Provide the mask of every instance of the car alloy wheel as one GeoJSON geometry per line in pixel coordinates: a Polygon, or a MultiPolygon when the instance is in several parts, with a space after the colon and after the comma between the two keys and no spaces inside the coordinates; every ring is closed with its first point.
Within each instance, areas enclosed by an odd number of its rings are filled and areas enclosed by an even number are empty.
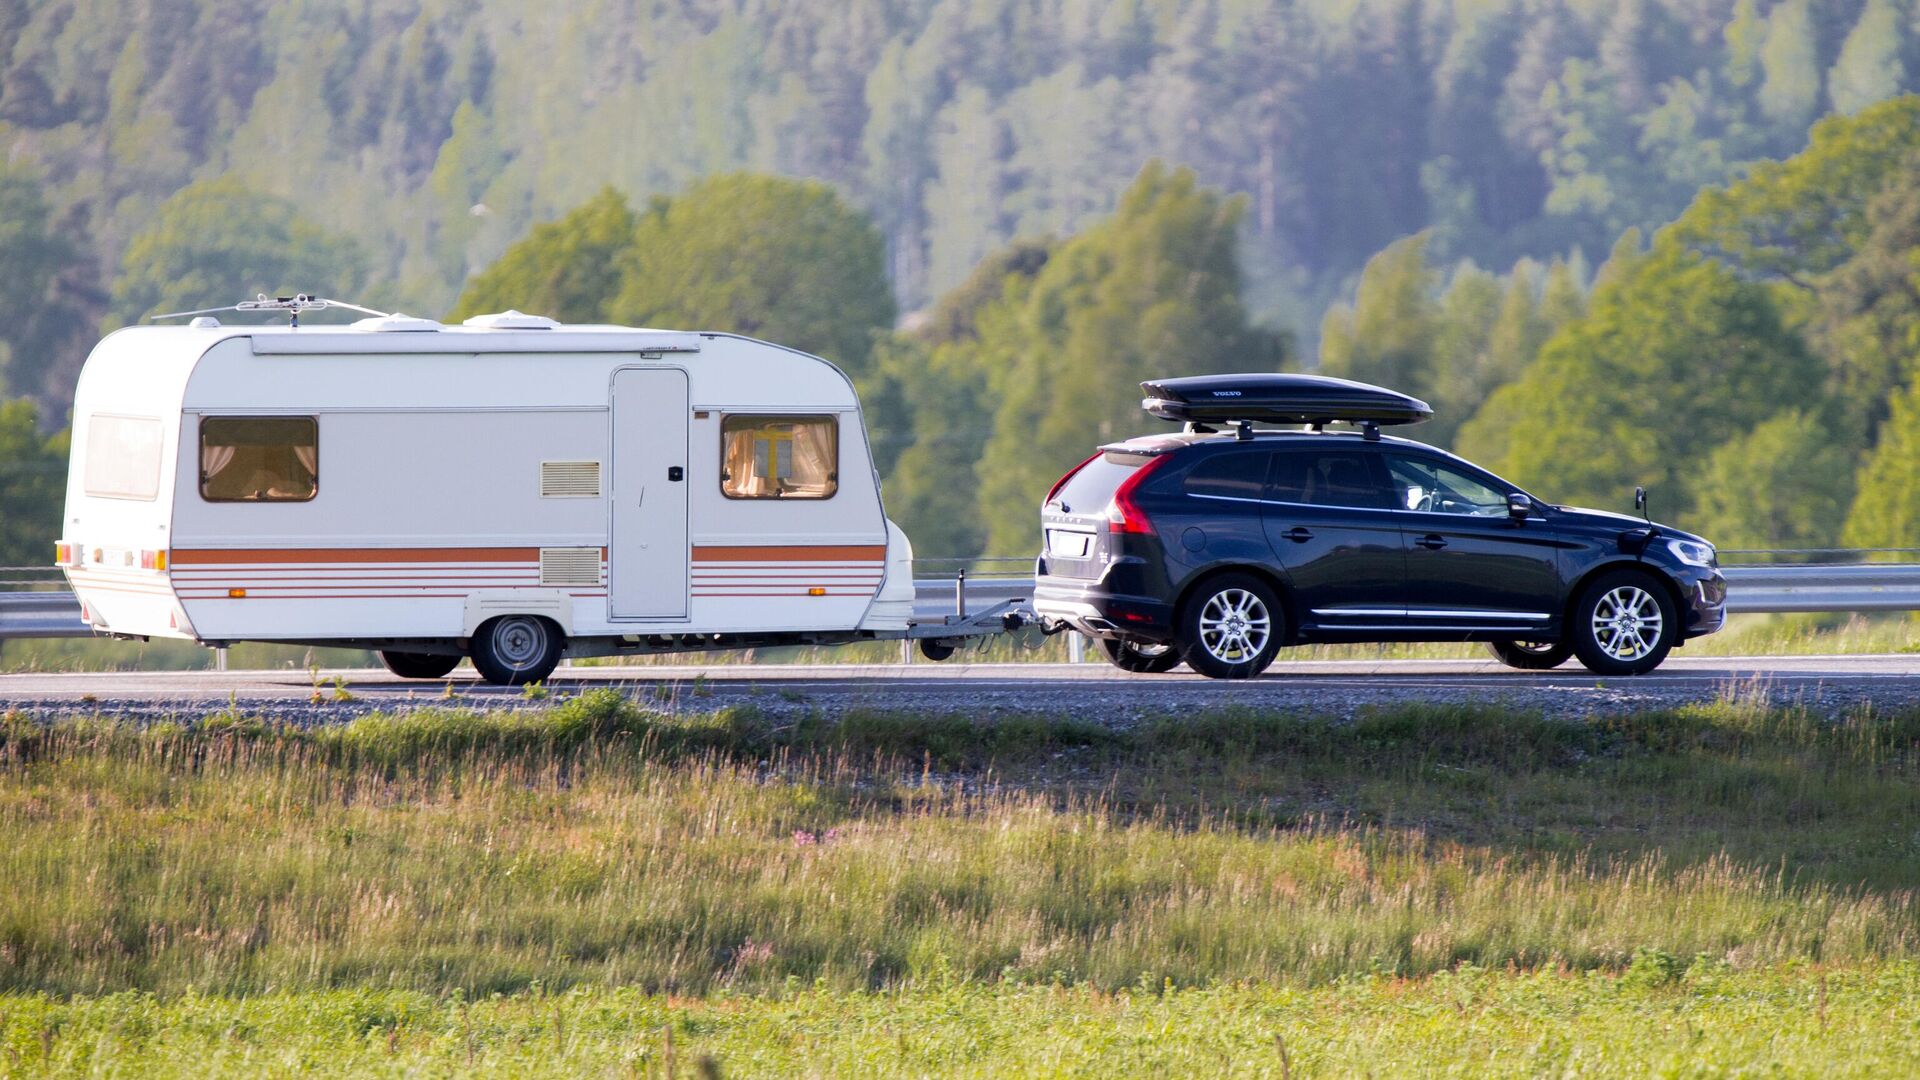
{"type": "Polygon", "coordinates": [[[1678,614],[1675,604],[1655,580],[1640,571],[1618,571],[1604,575],[1590,584],[1582,593],[1571,614],[1572,624],[1568,631],[1579,659],[1590,671],[1606,675],[1634,675],[1653,670],[1664,660],[1677,636],[1678,614]]]}
{"type": "Polygon", "coordinates": [[[1271,588],[1251,575],[1232,573],[1205,582],[1182,606],[1177,643],[1189,667],[1212,678],[1247,678],[1259,674],[1272,660],[1285,636],[1284,615],[1271,588]]]}
{"type": "Polygon", "coordinates": [[[1629,585],[1609,590],[1592,612],[1591,620],[1594,637],[1606,655],[1618,661],[1630,663],[1648,656],[1658,644],[1664,628],[1664,617],[1657,602],[1651,594],[1639,586],[1629,585]]]}

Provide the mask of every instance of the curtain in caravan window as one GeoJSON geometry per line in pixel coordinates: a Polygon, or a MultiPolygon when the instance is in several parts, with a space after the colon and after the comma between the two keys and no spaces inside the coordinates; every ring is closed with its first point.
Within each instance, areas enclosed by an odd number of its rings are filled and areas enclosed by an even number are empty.
{"type": "Polygon", "coordinates": [[[268,502],[295,502],[313,499],[317,492],[317,420],[312,417],[204,417],[200,424],[201,494],[207,501],[268,502]]]}
{"type": "Polygon", "coordinates": [[[838,418],[834,416],[772,416],[728,415],[723,420],[722,491],[727,497],[741,499],[821,499],[831,497],[837,489],[838,418]]]}

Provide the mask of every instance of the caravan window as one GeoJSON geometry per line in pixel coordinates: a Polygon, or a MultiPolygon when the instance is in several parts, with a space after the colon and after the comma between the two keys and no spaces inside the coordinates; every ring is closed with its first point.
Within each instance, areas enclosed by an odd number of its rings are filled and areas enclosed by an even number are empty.
{"type": "Polygon", "coordinates": [[[159,419],[95,414],[88,421],[84,485],[87,495],[122,499],[153,500],[157,496],[162,453],[163,429],[159,419]]]}
{"type": "Polygon", "coordinates": [[[723,495],[738,499],[824,499],[834,496],[838,479],[838,418],[832,415],[806,416],[728,415],[722,419],[723,455],[721,478],[723,495]]]}
{"type": "Polygon", "coordinates": [[[311,417],[204,417],[200,426],[200,492],[207,501],[279,502],[312,500],[317,492],[317,421],[311,417]]]}

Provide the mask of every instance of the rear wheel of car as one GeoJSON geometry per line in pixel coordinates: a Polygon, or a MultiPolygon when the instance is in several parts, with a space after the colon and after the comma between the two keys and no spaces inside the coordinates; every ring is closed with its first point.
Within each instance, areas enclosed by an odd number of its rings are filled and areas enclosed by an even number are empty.
{"type": "Polygon", "coordinates": [[[1193,670],[1213,678],[1251,678],[1265,669],[1275,657],[1285,632],[1284,618],[1273,590],[1265,582],[1246,574],[1226,574],[1206,582],[1184,603],[1179,620],[1177,641],[1183,658],[1193,670]]]}
{"type": "Polygon", "coordinates": [[[1122,670],[1138,673],[1163,673],[1179,665],[1183,659],[1179,649],[1172,645],[1153,645],[1113,639],[1100,639],[1100,645],[1111,663],[1122,670]]]}
{"type": "Polygon", "coordinates": [[[379,653],[383,664],[390,672],[399,677],[413,679],[437,679],[449,674],[459,663],[462,658],[457,655],[446,655],[384,650],[379,653]]]}
{"type": "Polygon", "coordinates": [[[1572,655],[1573,647],[1569,642],[1537,642],[1501,640],[1488,643],[1489,651],[1503,664],[1520,670],[1548,670],[1558,667],[1572,655]]]}
{"type": "Polygon", "coordinates": [[[1644,573],[1621,571],[1602,575],[1586,587],[1573,607],[1567,632],[1580,663],[1598,675],[1637,675],[1653,670],[1665,659],[1678,634],[1678,612],[1666,589],[1644,573]]]}
{"type": "Polygon", "coordinates": [[[545,680],[557,665],[563,649],[564,641],[557,627],[547,619],[529,615],[510,615],[491,619],[479,627],[471,642],[471,656],[475,667],[488,682],[498,685],[520,685],[545,680]]]}

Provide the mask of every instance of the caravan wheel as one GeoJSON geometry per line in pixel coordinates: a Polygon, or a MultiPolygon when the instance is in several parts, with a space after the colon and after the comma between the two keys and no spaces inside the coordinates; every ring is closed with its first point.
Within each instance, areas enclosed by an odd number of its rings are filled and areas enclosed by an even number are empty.
{"type": "Polygon", "coordinates": [[[496,685],[520,685],[545,680],[558,664],[565,643],[558,628],[548,619],[526,615],[511,615],[494,618],[481,625],[471,641],[471,655],[475,668],[487,681],[496,685]]]}

